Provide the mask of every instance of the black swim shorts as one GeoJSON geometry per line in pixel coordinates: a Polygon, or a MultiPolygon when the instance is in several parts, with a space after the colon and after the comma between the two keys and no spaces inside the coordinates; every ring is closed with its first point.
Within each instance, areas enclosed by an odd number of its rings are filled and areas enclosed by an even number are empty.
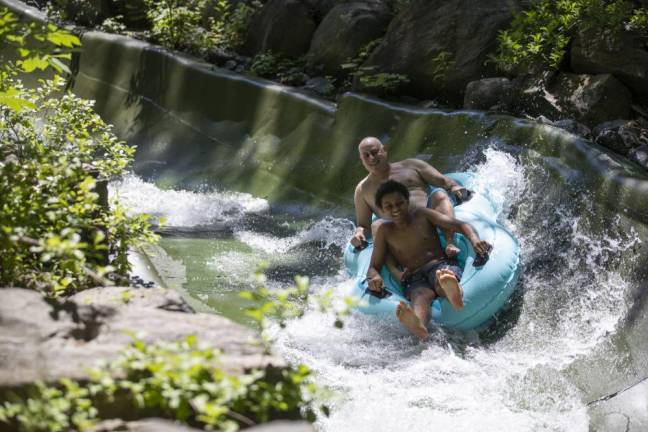
{"type": "Polygon", "coordinates": [[[450,259],[446,258],[439,261],[434,261],[424,265],[414,272],[407,276],[403,282],[404,292],[405,297],[410,301],[410,296],[413,290],[419,288],[425,288],[433,290],[438,295],[435,288],[436,270],[448,269],[451,270],[455,275],[458,281],[460,281],[463,273],[458,261],[455,259],[450,259]]]}

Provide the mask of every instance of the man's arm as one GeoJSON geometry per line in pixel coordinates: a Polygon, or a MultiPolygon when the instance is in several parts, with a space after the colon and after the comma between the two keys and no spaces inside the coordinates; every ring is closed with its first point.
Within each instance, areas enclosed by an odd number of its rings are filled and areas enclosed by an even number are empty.
{"type": "Polygon", "coordinates": [[[415,159],[410,159],[409,161],[419,174],[423,180],[427,183],[435,186],[444,188],[449,193],[453,193],[456,195],[463,187],[449,177],[445,176],[429,164],[421,160],[415,159]]]}
{"type": "Polygon", "coordinates": [[[480,239],[476,231],[470,224],[448,216],[432,209],[424,209],[419,209],[425,213],[423,213],[428,221],[434,225],[450,231],[460,232],[469,240],[478,254],[481,255],[487,254],[491,249],[491,245],[487,242],[480,239]]]}
{"type": "Polygon", "coordinates": [[[361,246],[367,241],[366,239],[371,229],[371,220],[372,210],[366,202],[363,196],[361,186],[362,182],[355,188],[354,199],[354,204],[356,216],[356,229],[350,241],[351,244],[355,247],[361,246]]]}
{"type": "Polygon", "coordinates": [[[368,286],[370,290],[379,292],[383,290],[384,284],[382,277],[380,275],[380,270],[384,264],[387,251],[387,246],[385,236],[385,227],[382,223],[378,228],[374,240],[374,246],[371,257],[370,265],[367,274],[368,286]]]}

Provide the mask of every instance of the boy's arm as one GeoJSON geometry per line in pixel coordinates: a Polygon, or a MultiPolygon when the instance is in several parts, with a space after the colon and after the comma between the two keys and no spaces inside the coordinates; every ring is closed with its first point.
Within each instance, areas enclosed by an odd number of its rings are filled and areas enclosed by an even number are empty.
{"type": "Polygon", "coordinates": [[[366,240],[371,228],[371,209],[362,196],[360,183],[356,188],[354,195],[354,202],[356,217],[356,221],[357,227],[350,241],[351,244],[355,247],[363,246],[363,242],[366,246],[366,240]]]}
{"type": "Polygon", "coordinates": [[[427,220],[434,225],[448,230],[462,233],[471,243],[477,254],[482,255],[487,254],[491,248],[491,245],[487,242],[480,239],[476,231],[470,224],[448,216],[432,209],[419,209],[424,212],[424,214],[427,220]]]}
{"type": "Polygon", "coordinates": [[[378,227],[374,240],[374,245],[371,257],[370,265],[367,274],[368,286],[370,290],[379,292],[383,290],[384,285],[382,277],[380,275],[380,268],[384,265],[387,249],[386,244],[384,223],[378,227]]]}

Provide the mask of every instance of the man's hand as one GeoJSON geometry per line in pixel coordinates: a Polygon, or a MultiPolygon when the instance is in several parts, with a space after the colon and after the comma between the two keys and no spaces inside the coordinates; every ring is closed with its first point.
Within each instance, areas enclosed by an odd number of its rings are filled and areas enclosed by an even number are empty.
{"type": "Polygon", "coordinates": [[[481,240],[476,242],[473,245],[475,252],[479,255],[487,255],[492,249],[492,245],[485,241],[481,240]]]}
{"type": "Polygon", "coordinates": [[[384,287],[384,282],[382,278],[379,274],[376,274],[376,275],[372,277],[367,279],[368,283],[368,289],[375,292],[379,292],[383,291],[384,287]]]}
{"type": "Polygon", "coordinates": [[[468,190],[464,187],[460,185],[455,185],[450,188],[450,193],[455,197],[457,204],[461,204],[471,199],[472,197],[472,192],[468,190]]]}

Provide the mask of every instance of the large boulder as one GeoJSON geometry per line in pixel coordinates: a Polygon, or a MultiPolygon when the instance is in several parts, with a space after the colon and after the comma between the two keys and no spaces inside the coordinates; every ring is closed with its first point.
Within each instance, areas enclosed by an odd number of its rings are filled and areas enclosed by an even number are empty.
{"type": "Polygon", "coordinates": [[[177,340],[195,334],[200,340],[224,352],[221,358],[224,370],[234,373],[271,366],[281,367],[286,365],[282,359],[265,353],[262,345],[252,343],[256,338],[252,331],[218,315],[195,313],[176,292],[158,288],[144,289],[108,287],[93,289],[77,294],[64,304],[48,303],[35,291],[13,288],[1,289],[3,300],[0,304],[0,390],[21,387],[37,380],[52,381],[65,377],[79,380],[88,379],[88,369],[94,366],[98,360],[109,360],[116,357],[132,340],[128,333],[135,332],[146,342],[177,340]]]}
{"type": "Polygon", "coordinates": [[[629,156],[641,164],[643,163],[643,148],[648,146],[648,121],[639,119],[631,121],[625,120],[617,120],[603,123],[596,126],[593,131],[595,142],[600,145],[611,149],[625,156],[629,156]]]}
{"type": "Polygon", "coordinates": [[[593,75],[562,73],[557,76],[549,91],[555,95],[559,105],[565,114],[591,127],[610,119],[619,118],[628,118],[631,112],[632,96],[629,90],[613,76],[608,74],[593,75]]]}
{"type": "Polygon", "coordinates": [[[547,72],[542,74],[520,75],[513,80],[514,92],[512,111],[517,115],[526,115],[532,117],[544,116],[554,120],[565,117],[563,110],[559,105],[557,100],[554,95],[550,93],[549,88],[554,77],[547,72]]]}
{"type": "Polygon", "coordinates": [[[538,75],[519,76],[514,81],[514,96],[513,111],[517,114],[535,117],[542,115],[552,120],[572,118],[590,127],[613,118],[628,118],[631,110],[632,97],[628,89],[612,76],[608,74],[592,75],[582,75],[567,73],[560,73],[556,75],[546,73],[538,75]]]}
{"type": "Polygon", "coordinates": [[[276,54],[288,57],[298,57],[307,53],[311,40],[316,28],[315,18],[307,2],[296,0],[271,0],[262,7],[253,19],[242,49],[245,53],[253,55],[266,51],[271,51],[276,54]]]}
{"type": "Polygon", "coordinates": [[[648,50],[643,39],[638,35],[631,32],[614,32],[596,27],[579,31],[574,37],[571,52],[571,67],[576,73],[595,74],[612,74],[632,90],[637,99],[644,105],[648,105],[648,50]]]}
{"type": "Polygon", "coordinates": [[[500,77],[487,78],[470,82],[467,86],[464,101],[464,109],[470,109],[487,110],[491,109],[501,111],[507,111],[511,105],[513,96],[513,85],[508,78],[500,77]]]}
{"type": "Polygon", "coordinates": [[[412,4],[392,21],[382,42],[374,51],[364,66],[375,66],[378,72],[406,74],[410,81],[404,90],[411,94],[420,98],[438,98],[443,101],[459,106],[463,103],[464,90],[469,82],[491,76],[497,76],[493,65],[486,62],[488,56],[495,48],[497,33],[508,25],[512,17],[513,12],[519,10],[517,3],[509,0],[493,0],[486,2],[477,2],[469,0],[413,0],[412,4]]]}
{"type": "Polygon", "coordinates": [[[391,18],[391,13],[389,8],[383,1],[356,1],[335,6],[326,16],[315,32],[308,54],[308,60],[311,65],[322,65],[324,74],[338,75],[342,72],[341,65],[357,55],[364,46],[383,35],[391,18]]]}

